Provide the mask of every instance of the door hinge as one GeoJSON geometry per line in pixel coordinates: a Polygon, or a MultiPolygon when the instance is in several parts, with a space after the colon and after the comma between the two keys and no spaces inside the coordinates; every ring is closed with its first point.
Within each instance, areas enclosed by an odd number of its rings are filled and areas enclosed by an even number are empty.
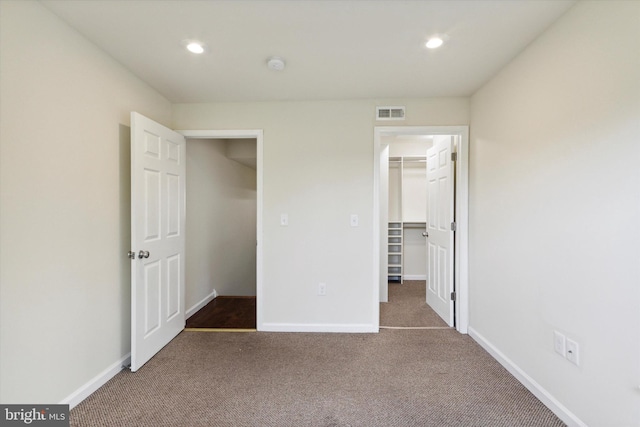
{"type": "Polygon", "coordinates": [[[456,231],[457,227],[456,222],[451,222],[451,231],[456,231]]]}
{"type": "Polygon", "coordinates": [[[456,301],[456,292],[451,292],[451,299],[452,301],[456,301]]]}
{"type": "Polygon", "coordinates": [[[457,161],[457,152],[452,152],[451,155],[451,161],[457,161]]]}

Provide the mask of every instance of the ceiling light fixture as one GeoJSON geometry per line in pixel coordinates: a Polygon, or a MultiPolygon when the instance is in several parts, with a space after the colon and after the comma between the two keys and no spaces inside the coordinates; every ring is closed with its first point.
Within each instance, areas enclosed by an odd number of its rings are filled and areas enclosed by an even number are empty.
{"type": "Polygon", "coordinates": [[[204,48],[202,44],[198,42],[190,42],[186,47],[189,51],[195,54],[201,54],[204,52],[204,48]]]}
{"type": "Polygon", "coordinates": [[[426,47],[430,49],[434,49],[440,47],[444,42],[443,38],[442,38],[438,36],[434,36],[429,39],[426,43],[426,47]]]}
{"type": "Polygon", "coordinates": [[[267,64],[268,68],[272,70],[278,71],[282,71],[285,67],[285,63],[283,59],[278,57],[272,57],[268,59],[267,64]]]}

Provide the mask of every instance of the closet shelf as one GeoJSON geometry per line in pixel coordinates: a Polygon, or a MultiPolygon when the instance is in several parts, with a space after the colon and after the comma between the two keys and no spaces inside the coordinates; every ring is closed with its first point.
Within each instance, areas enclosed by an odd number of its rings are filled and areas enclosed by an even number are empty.
{"type": "Polygon", "coordinates": [[[403,228],[426,228],[426,222],[403,222],[403,228]]]}
{"type": "Polygon", "coordinates": [[[402,284],[403,278],[403,233],[404,235],[403,224],[401,221],[388,221],[388,279],[397,278],[402,284]]]}

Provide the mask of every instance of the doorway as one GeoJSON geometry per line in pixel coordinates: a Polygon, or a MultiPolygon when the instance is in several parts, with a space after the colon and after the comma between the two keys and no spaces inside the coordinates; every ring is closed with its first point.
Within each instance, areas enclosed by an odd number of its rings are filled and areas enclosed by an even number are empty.
{"type": "MultiPolygon", "coordinates": [[[[426,139],[450,134],[456,141],[456,165],[454,174],[456,183],[455,204],[455,228],[454,239],[455,253],[453,260],[453,285],[456,312],[455,327],[460,333],[466,333],[468,325],[468,275],[467,271],[468,209],[468,126],[374,127],[374,134],[374,279],[377,285],[376,303],[388,301],[388,263],[389,223],[390,219],[388,205],[390,200],[389,189],[389,158],[398,156],[390,156],[390,140],[406,138],[415,140],[419,136],[426,139]]],[[[379,327],[379,305],[375,310],[379,327]]]]}
{"type": "MultiPolygon", "coordinates": [[[[131,330],[131,371],[135,372],[184,329],[186,319],[185,282],[186,204],[186,139],[232,139],[247,138],[255,140],[256,172],[253,177],[254,182],[256,230],[255,275],[257,328],[262,328],[262,228],[263,184],[262,174],[263,154],[262,145],[264,133],[260,130],[238,131],[192,131],[176,132],[136,112],[131,112],[131,248],[126,255],[133,261],[132,265],[131,330]]],[[[206,299],[216,297],[213,293],[197,304],[207,304],[206,299]]]]}
{"type": "Polygon", "coordinates": [[[196,139],[186,138],[186,231],[185,288],[187,328],[228,329],[255,329],[256,263],[256,138],[214,139],[196,139]],[[194,307],[198,308],[213,297],[211,301],[194,313],[194,307]]]}
{"type": "MultiPolygon", "coordinates": [[[[196,312],[207,305],[218,295],[255,296],[256,308],[256,329],[261,331],[262,323],[262,182],[262,130],[208,130],[190,131],[178,131],[187,138],[187,142],[218,153],[218,160],[227,164],[229,174],[233,175],[232,185],[228,181],[221,190],[235,207],[226,213],[233,212],[233,219],[220,216],[222,224],[202,218],[191,226],[199,229],[187,230],[190,237],[197,233],[205,234],[198,237],[201,245],[188,239],[187,247],[195,246],[189,253],[190,264],[187,271],[187,287],[192,286],[199,295],[187,303],[187,316],[196,312]],[[215,256],[217,261],[225,264],[223,277],[214,277],[218,272],[208,269],[209,256],[215,256]],[[244,263],[254,263],[242,271],[243,266],[232,264],[239,259],[244,259],[244,263]],[[197,260],[191,259],[195,251],[204,249],[206,253],[197,260]],[[224,232],[213,241],[206,234],[224,232]],[[221,287],[211,285],[219,279],[219,283],[226,283],[221,287]],[[206,228],[200,230],[197,223],[206,228]],[[197,283],[202,279],[209,283],[197,283]]],[[[207,190],[207,186],[213,183],[205,181],[200,184],[201,195],[187,194],[187,204],[209,203],[203,213],[227,210],[223,207],[216,206],[214,200],[199,200],[207,190]]],[[[198,215],[197,207],[187,210],[187,222],[191,221],[193,215],[198,215]]],[[[196,155],[201,153],[197,150],[196,155]]]]}

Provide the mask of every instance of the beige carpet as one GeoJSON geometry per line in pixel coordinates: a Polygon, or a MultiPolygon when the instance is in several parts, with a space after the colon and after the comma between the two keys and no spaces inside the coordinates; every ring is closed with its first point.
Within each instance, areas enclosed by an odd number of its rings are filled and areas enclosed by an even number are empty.
{"type": "MultiPolygon", "coordinates": [[[[426,330],[383,330],[378,334],[270,333],[217,333],[183,332],[136,373],[123,371],[71,411],[71,426],[255,426],[364,427],[463,426],[494,427],[538,426],[543,427],[564,426],[562,422],[468,336],[459,334],[454,329],[430,329],[426,330]]],[[[410,321],[397,318],[403,325],[410,321]]]]}
{"type": "Polygon", "coordinates": [[[403,284],[397,283],[389,283],[389,303],[380,303],[380,325],[392,327],[447,327],[446,323],[426,304],[426,282],[405,280],[403,284]]]}

